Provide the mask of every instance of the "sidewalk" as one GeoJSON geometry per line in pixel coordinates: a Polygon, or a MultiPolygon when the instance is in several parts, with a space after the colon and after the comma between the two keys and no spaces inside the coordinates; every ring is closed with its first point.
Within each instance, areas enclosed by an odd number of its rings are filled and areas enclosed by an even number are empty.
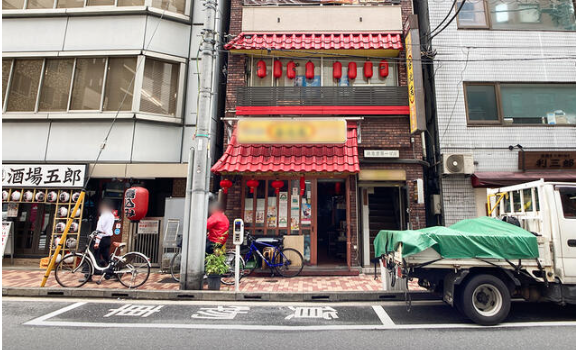
{"type": "MultiPolygon", "coordinates": [[[[249,277],[241,279],[240,292],[250,293],[254,292],[269,293],[300,293],[323,292],[382,292],[382,285],[380,279],[374,280],[374,275],[366,275],[362,274],[357,276],[303,277],[286,278],[280,277],[249,277]]],[[[14,287],[21,288],[34,288],[39,287],[44,274],[42,270],[28,270],[4,268],[2,272],[2,288],[14,287]]],[[[149,279],[139,290],[179,291],[179,284],[174,281],[169,274],[153,272],[149,279]]],[[[127,289],[118,282],[103,280],[101,286],[93,282],[84,285],[81,289],[127,289]]],[[[46,285],[47,288],[61,288],[52,274],[46,285]]],[[[421,290],[416,281],[410,281],[410,290],[421,290]]],[[[221,291],[234,291],[234,286],[221,285],[221,291]]]]}

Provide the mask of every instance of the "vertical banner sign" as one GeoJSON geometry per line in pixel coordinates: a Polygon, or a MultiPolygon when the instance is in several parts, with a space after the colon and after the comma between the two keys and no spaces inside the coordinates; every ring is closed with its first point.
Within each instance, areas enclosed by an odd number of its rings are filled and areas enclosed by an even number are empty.
{"type": "Polygon", "coordinates": [[[426,130],[425,110],[424,99],[423,75],[422,70],[420,50],[420,40],[418,26],[417,15],[410,15],[406,23],[405,30],[406,63],[407,71],[408,88],[409,98],[410,122],[410,130],[412,134],[426,130]]]}

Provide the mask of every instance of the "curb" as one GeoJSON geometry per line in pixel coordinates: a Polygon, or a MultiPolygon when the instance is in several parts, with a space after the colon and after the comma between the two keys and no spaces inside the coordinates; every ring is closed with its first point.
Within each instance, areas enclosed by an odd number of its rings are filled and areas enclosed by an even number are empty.
{"type": "MultiPolygon", "coordinates": [[[[78,289],[56,288],[41,288],[3,287],[1,296],[8,297],[44,297],[121,299],[150,300],[187,300],[210,301],[225,301],[300,302],[347,302],[356,301],[360,302],[373,301],[379,302],[394,301],[405,301],[405,295],[404,291],[360,292],[351,291],[335,292],[302,292],[292,293],[266,292],[260,293],[256,292],[206,291],[182,291],[111,289],[78,289]]],[[[409,293],[412,300],[437,300],[442,299],[438,295],[425,291],[413,291],[409,293]]]]}

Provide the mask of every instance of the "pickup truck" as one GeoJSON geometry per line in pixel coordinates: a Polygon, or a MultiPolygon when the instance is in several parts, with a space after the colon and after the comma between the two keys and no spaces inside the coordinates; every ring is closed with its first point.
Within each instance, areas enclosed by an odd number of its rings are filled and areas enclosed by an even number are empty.
{"type": "Polygon", "coordinates": [[[470,223],[445,227],[431,228],[415,231],[381,231],[375,241],[376,253],[380,257],[383,277],[394,285],[408,285],[401,279],[417,278],[420,286],[442,295],[444,301],[458,310],[474,322],[483,325],[493,325],[502,322],[508,316],[513,298],[521,298],[533,302],[552,302],[560,304],[576,304],[576,183],[553,183],[540,180],[524,184],[488,190],[487,203],[488,217],[464,221],[474,221],[474,233],[469,233],[470,223]],[[487,223],[489,227],[484,228],[483,223],[487,223]]]}

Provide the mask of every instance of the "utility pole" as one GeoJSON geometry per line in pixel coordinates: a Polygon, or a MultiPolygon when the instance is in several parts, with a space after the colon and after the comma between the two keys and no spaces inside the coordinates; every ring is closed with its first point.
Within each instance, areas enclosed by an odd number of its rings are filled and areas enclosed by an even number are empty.
{"type": "Polygon", "coordinates": [[[217,9],[217,2],[213,0],[204,0],[205,17],[200,54],[201,61],[199,67],[200,81],[196,131],[193,148],[194,156],[189,158],[193,163],[189,168],[188,180],[193,183],[187,185],[187,202],[185,216],[185,230],[183,236],[182,257],[180,285],[181,289],[190,290],[201,290],[203,284],[208,202],[210,170],[210,149],[212,102],[215,87],[213,83],[214,65],[217,53],[215,49],[216,40],[215,29],[215,21],[217,9]]]}

